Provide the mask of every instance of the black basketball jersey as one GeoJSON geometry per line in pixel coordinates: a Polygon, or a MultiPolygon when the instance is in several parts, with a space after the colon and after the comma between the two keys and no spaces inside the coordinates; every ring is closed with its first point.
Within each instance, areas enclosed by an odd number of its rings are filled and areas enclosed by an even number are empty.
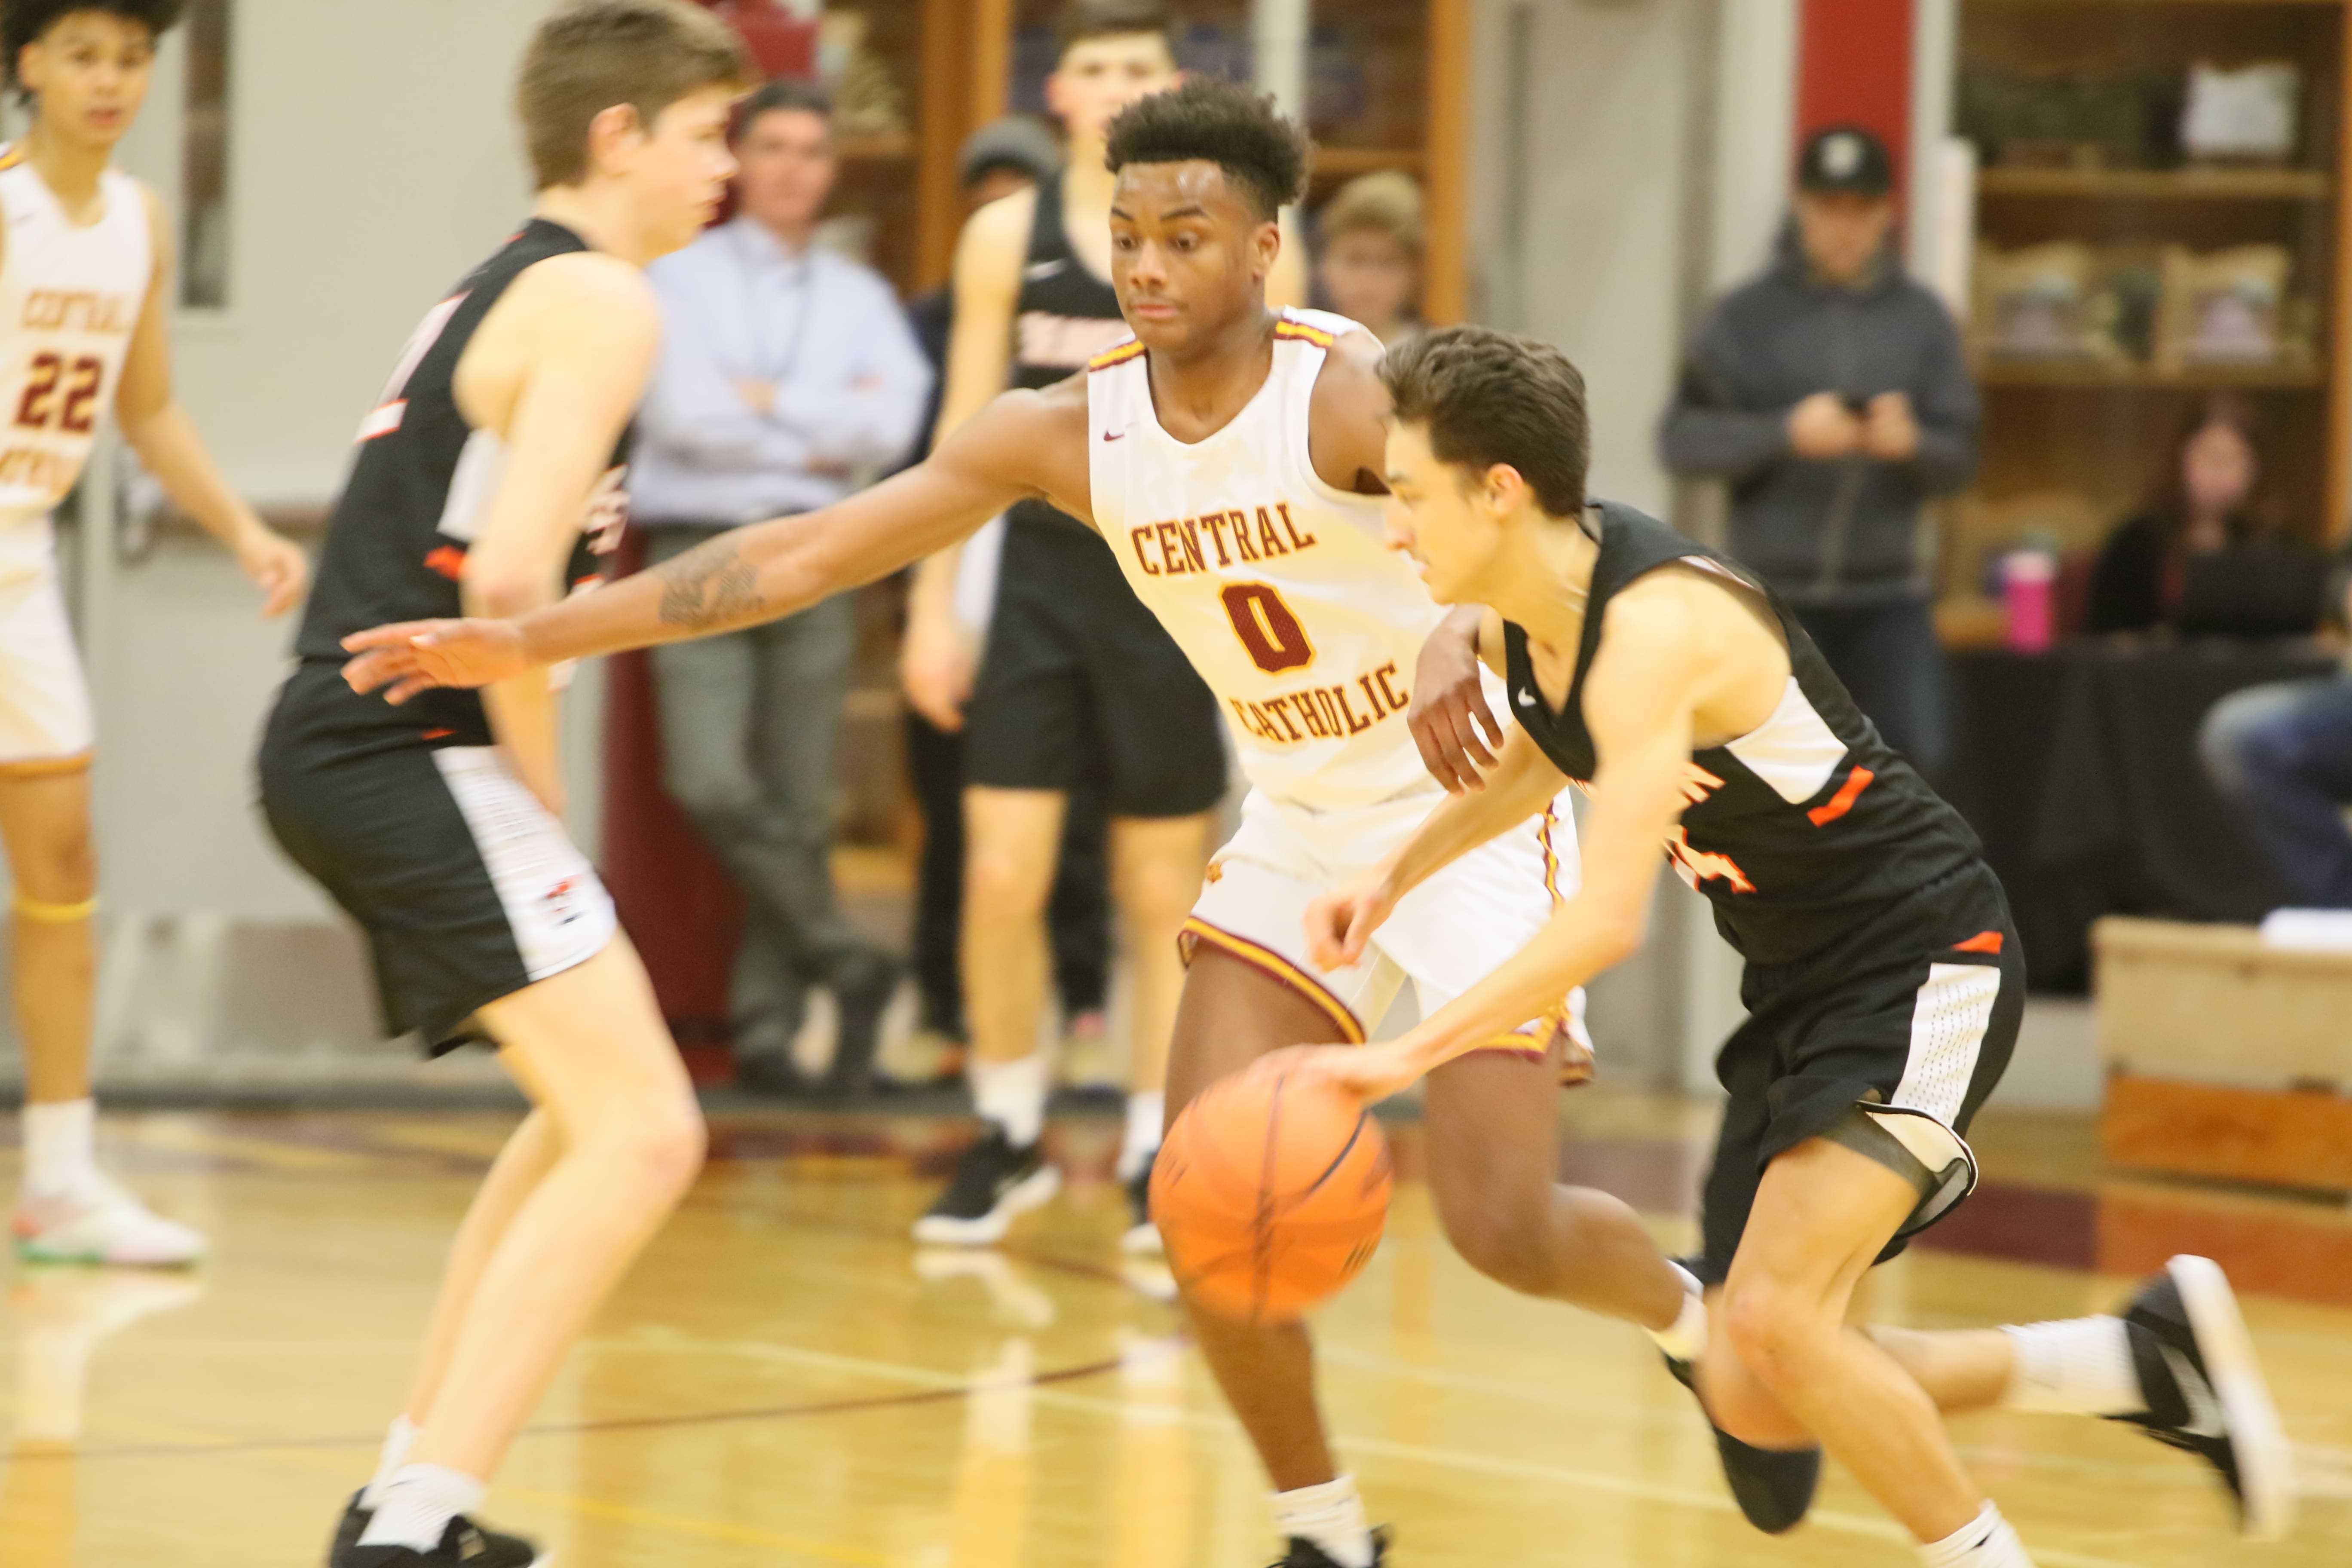
{"type": "MultiPolygon", "coordinates": [[[[1090,359],[1129,336],[1111,285],[1092,272],[1070,245],[1063,218],[1063,181],[1057,173],[1035,186],[1035,208],[1014,315],[1011,385],[1029,389],[1045,388],[1085,369],[1090,359]]],[[[1065,526],[1083,526],[1043,501],[1017,502],[1010,514],[1017,521],[1055,522],[1065,526]]]]}
{"type": "Polygon", "coordinates": [[[1580,712],[1583,684],[1601,637],[1608,601],[1641,575],[1680,561],[1720,573],[1758,594],[1777,616],[1788,644],[1792,673],[1780,704],[1765,723],[1736,741],[1694,752],[1685,781],[1686,808],[1665,848],[1679,875],[1711,900],[1719,931],[1746,958],[1763,964],[1790,963],[1884,916],[1900,900],[1953,873],[1981,866],[1980,846],[1968,825],[1882,740],[1786,607],[1773,595],[1712,552],[1632,508],[1599,504],[1600,544],[1571,683],[1561,710],[1551,710],[1534,675],[1524,628],[1507,623],[1507,680],[1515,715],[1538,744],[1573,781],[1589,782],[1596,769],[1594,746],[1580,712]]]}
{"type": "MultiPolygon", "coordinates": [[[[304,661],[342,661],[341,637],[382,623],[461,616],[458,578],[502,466],[503,445],[495,433],[472,427],[456,404],[452,378],[472,335],[505,290],[526,268],[547,258],[590,248],[579,236],[561,225],[536,217],[467,276],[418,326],[358,437],[358,450],[333,512],[295,651],[304,661]]],[[[436,744],[488,744],[491,737],[479,696],[471,690],[435,689],[394,709],[377,697],[351,695],[352,724],[407,732],[436,744]]],[[[583,512],[583,535],[570,560],[566,580],[575,584],[600,574],[599,558],[616,547],[625,514],[620,500],[628,436],[625,433],[607,475],[583,512]]]]}

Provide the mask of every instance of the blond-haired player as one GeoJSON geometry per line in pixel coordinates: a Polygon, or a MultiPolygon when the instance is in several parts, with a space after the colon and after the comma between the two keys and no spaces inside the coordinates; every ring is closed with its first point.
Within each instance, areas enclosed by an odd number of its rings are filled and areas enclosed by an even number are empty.
{"type": "Polygon", "coordinates": [[[233,550],[274,616],[299,602],[307,573],[301,552],[271,531],[228,489],[172,394],[169,337],[173,247],[155,195],[110,164],[147,92],[158,38],[179,16],[178,0],[12,0],[0,22],[0,58],[32,115],[26,134],[0,153],[0,822],[14,886],[11,984],[25,1054],[24,1178],[12,1225],[20,1254],[37,1259],[151,1265],[188,1264],[204,1251],[204,1237],[188,1226],[155,1215],[95,1166],[90,1070],[96,898],[89,774],[95,726],[58,579],[50,515],[82,474],[102,415],[111,407],[125,438],[177,505],[233,550]]]}
{"type": "Polygon", "coordinates": [[[280,693],[258,757],[264,807],[280,843],[366,930],[387,1021],[437,1051],[487,1038],[534,1105],[488,1175],[459,1230],[419,1359],[373,1481],[347,1509],[331,1568],[516,1568],[538,1559],[530,1544],[470,1523],[488,1477],[576,1335],[695,1176],[705,1143],[695,1097],[641,967],[593,869],[562,832],[553,692],[543,670],[402,712],[356,699],[336,675],[340,639],[389,612],[530,609],[591,578],[614,535],[627,426],[657,350],[661,321],[643,265],[692,240],[714,213],[734,164],[725,140],[730,107],[751,73],[732,32],[685,0],[580,0],[543,20],[526,48],[516,97],[539,191],[527,223],[425,316],[361,431],[296,649],[303,661],[280,693]]]}

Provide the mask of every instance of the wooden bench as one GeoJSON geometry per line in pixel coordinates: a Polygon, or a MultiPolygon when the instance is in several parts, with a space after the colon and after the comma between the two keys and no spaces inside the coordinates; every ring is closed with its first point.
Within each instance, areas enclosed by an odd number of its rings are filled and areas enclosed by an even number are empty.
{"type": "Polygon", "coordinates": [[[2101,1136],[2107,1159],[2128,1167],[2329,1190],[2352,1190],[2352,953],[2313,952],[2266,946],[2253,928],[2110,917],[2097,922],[2093,933],[2098,1043],[2108,1074],[2101,1136]]]}

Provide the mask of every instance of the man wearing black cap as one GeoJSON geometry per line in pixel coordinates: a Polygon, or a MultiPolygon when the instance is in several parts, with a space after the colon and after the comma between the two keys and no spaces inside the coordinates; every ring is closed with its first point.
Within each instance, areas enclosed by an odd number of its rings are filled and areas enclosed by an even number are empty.
{"type": "Polygon", "coordinates": [[[1660,437],[1664,461],[1679,475],[1726,479],[1731,490],[1730,551],[1789,602],[1841,679],[1888,741],[1932,778],[1945,761],[1947,724],[1944,668],[1934,634],[1919,503],[1961,486],[1975,468],[1979,405],[1954,324],[1936,296],[1904,274],[1893,244],[1893,164],[1885,142],[1867,130],[1839,125],[1814,132],[1801,152],[1793,220],[1766,273],[1718,301],[1694,340],[1660,437]]]}

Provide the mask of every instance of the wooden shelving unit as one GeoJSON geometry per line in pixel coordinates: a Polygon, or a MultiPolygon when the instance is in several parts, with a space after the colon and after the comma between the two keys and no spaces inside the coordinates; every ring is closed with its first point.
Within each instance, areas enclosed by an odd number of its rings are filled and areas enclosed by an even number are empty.
{"type": "Polygon", "coordinates": [[[2073,170],[1995,167],[1980,173],[1979,196],[2112,201],[2328,201],[2333,195],[2333,183],[2327,172],[2307,169],[2073,170]]]}
{"type": "Polygon", "coordinates": [[[2326,385],[2327,374],[2324,366],[2262,365],[2245,366],[2207,365],[2167,373],[2143,364],[2070,362],[2040,363],[2011,360],[1984,362],[1977,369],[1979,387],[2078,387],[2089,389],[2137,389],[2152,391],[2242,389],[2312,389],[2326,385]]]}
{"type": "Polygon", "coordinates": [[[2005,250],[2062,239],[2152,257],[2169,245],[2201,252],[2252,243],[2284,247],[2290,258],[2289,291],[2315,317],[2310,358],[2257,365],[2204,364],[2166,373],[2145,363],[1982,358],[1976,368],[1984,400],[1983,458],[1977,484],[1954,513],[1945,585],[1964,594],[1976,584],[1985,557],[2028,530],[2049,530],[2070,547],[2087,550],[2141,503],[2198,400],[2225,389],[2251,399],[2266,428],[2264,457],[2274,494],[2294,527],[2315,542],[2340,536],[2352,521],[2352,226],[2343,182],[2352,163],[2347,0],[1960,0],[1960,69],[2091,84],[2185,77],[2195,61],[2230,67],[2286,58],[2301,68],[2297,143],[2282,166],[2032,167],[1989,158],[1978,179],[1978,237],[2005,250]]]}

